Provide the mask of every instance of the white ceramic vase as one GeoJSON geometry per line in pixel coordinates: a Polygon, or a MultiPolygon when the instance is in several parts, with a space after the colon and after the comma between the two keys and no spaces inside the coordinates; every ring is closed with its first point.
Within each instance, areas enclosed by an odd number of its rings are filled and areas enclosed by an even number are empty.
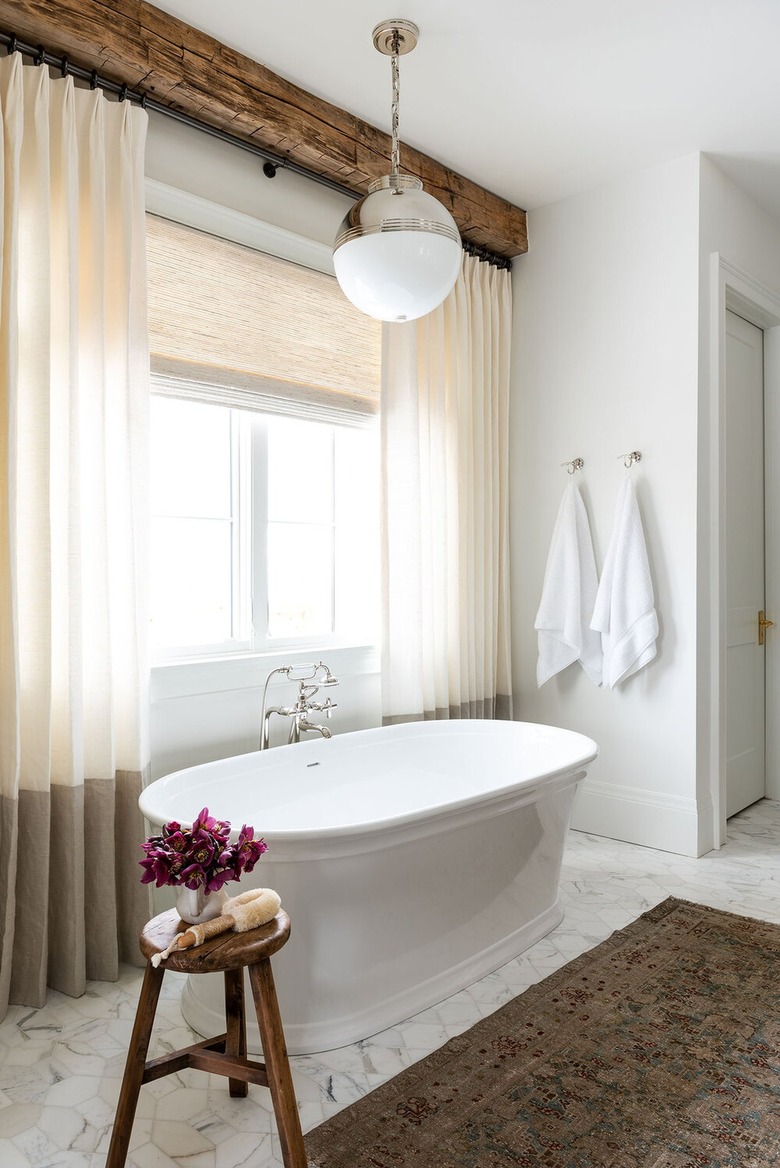
{"type": "Polygon", "coordinates": [[[177,890],[176,909],[182,921],[189,924],[201,924],[220,915],[222,911],[222,907],[227,898],[224,888],[213,892],[205,892],[202,888],[192,889],[185,886],[179,886],[177,890]]]}

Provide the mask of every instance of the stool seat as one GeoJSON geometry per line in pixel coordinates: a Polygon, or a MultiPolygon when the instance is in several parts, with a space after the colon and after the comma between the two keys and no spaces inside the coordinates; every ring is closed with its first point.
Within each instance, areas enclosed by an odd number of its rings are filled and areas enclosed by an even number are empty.
{"type": "MultiPolygon", "coordinates": [[[[199,946],[190,949],[174,951],[165,960],[165,969],[188,974],[223,972],[252,965],[273,955],[286,943],[290,934],[290,919],[286,912],[281,909],[271,921],[260,927],[239,933],[229,931],[211,938],[199,946]]],[[[177,933],[185,931],[188,927],[174,908],[157,915],[143,928],[139,941],[141,952],[148,959],[168,948],[177,933]]]]}
{"type": "Polygon", "coordinates": [[[147,960],[105,1168],[124,1168],[141,1085],[190,1068],[227,1077],[231,1097],[246,1097],[249,1082],[269,1088],[281,1146],[284,1168],[306,1168],[307,1162],[270,961],[270,957],[285,944],[290,934],[290,919],[282,909],[269,923],[242,933],[226,932],[190,949],[175,951],[155,968],[149,959],[167,949],[176,935],[187,928],[174,909],[157,915],[143,929],[138,943],[147,960]],[[147,1053],[164,974],[168,969],[188,974],[217,973],[224,974],[226,1033],[147,1061],[147,1053]],[[249,1060],[246,1055],[246,1024],[244,1000],[244,968],[248,972],[260,1033],[264,1062],[249,1060]]]}

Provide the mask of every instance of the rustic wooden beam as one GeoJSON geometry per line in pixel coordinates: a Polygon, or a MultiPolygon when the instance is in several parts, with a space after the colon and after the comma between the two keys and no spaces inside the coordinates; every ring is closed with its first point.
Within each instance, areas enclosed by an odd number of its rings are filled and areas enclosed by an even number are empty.
{"type": "MultiPolygon", "coordinates": [[[[291,160],[362,195],[372,179],[388,172],[391,139],[385,133],[279,77],[267,68],[142,0],[0,0],[0,30],[68,57],[74,65],[87,68],[161,103],[291,160]]],[[[426,189],[450,209],[465,240],[508,259],[528,250],[525,212],[416,150],[404,146],[403,169],[421,178],[426,189]]]]}

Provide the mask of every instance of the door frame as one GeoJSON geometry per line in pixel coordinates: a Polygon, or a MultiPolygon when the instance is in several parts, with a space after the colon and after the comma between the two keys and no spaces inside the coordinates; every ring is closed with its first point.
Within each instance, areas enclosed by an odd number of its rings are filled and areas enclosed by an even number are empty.
{"type": "MultiPolygon", "coordinates": [[[[720,253],[712,253],[710,267],[710,391],[709,492],[704,480],[699,489],[709,496],[709,555],[702,563],[710,578],[709,628],[701,630],[709,640],[701,661],[710,663],[709,710],[709,732],[704,738],[704,756],[711,759],[709,793],[712,809],[712,846],[717,848],[726,842],[726,702],[725,683],[726,631],[724,550],[726,542],[725,521],[725,478],[724,474],[726,377],[725,366],[726,310],[730,310],[764,330],[765,605],[769,615],[780,614],[780,502],[775,502],[780,486],[780,468],[776,464],[780,451],[780,295],[725,259],[720,253]]],[[[780,800],[780,776],[777,772],[780,746],[771,715],[780,704],[780,661],[778,639],[767,638],[765,662],[766,752],[767,795],[780,800]]],[[[700,518],[706,517],[706,509],[700,509],[700,518]]],[[[706,664],[699,675],[702,681],[706,664]]]]}

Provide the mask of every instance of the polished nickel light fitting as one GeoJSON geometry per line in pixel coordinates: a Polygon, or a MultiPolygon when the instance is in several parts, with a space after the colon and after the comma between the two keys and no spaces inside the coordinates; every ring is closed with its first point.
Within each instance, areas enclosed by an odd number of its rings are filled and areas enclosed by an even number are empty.
{"type": "Polygon", "coordinates": [[[461,239],[453,217],[439,201],[423,190],[421,179],[400,173],[398,122],[400,90],[399,57],[413,50],[419,38],[419,28],[410,21],[395,19],[382,22],[373,29],[373,44],[379,52],[391,57],[392,83],[392,153],[390,174],[371,181],[368,194],[359,200],[344,218],[334,242],[334,269],[345,296],[360,310],[377,319],[388,321],[408,321],[425,315],[439,305],[451,291],[459,273],[462,259],[461,239]]]}

